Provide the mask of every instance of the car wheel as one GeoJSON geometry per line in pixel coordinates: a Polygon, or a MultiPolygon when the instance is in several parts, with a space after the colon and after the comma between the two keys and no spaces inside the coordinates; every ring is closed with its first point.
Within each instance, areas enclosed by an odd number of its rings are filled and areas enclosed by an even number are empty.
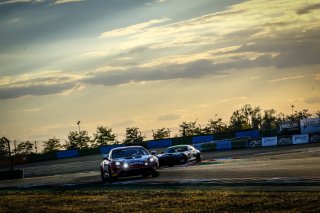
{"type": "Polygon", "coordinates": [[[179,159],[179,164],[184,164],[188,163],[188,157],[186,156],[181,156],[179,159]]]}
{"type": "Polygon", "coordinates": [[[100,169],[101,175],[101,180],[104,182],[108,181],[108,178],[106,178],[102,168],[100,169]]]}
{"type": "Polygon", "coordinates": [[[200,154],[196,156],[196,162],[201,162],[202,160],[201,154],[200,154]]]}
{"type": "Polygon", "coordinates": [[[152,177],[158,177],[160,174],[160,172],[158,171],[152,171],[151,174],[152,177]]]}

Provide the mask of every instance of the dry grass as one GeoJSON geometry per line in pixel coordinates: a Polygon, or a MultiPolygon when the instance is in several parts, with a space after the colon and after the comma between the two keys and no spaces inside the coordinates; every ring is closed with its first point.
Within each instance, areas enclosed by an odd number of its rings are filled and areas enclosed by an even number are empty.
{"type": "Polygon", "coordinates": [[[87,190],[81,190],[58,191],[34,191],[0,192],[0,212],[198,212],[202,211],[219,212],[320,212],[320,192],[246,192],[205,190],[194,190],[188,189],[183,191],[167,189],[148,190],[124,189],[98,190],[87,190]]]}

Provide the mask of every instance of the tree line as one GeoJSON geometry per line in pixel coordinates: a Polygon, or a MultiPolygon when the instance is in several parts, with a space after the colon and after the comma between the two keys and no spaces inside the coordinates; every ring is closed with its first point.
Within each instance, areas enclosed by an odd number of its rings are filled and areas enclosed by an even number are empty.
{"type": "MultiPolygon", "coordinates": [[[[277,113],[275,109],[270,109],[262,110],[260,106],[256,107],[247,104],[242,107],[234,111],[231,116],[228,124],[224,123],[221,118],[209,119],[206,125],[202,127],[197,121],[183,122],[179,125],[179,133],[172,137],[180,137],[219,133],[224,132],[232,132],[250,129],[252,129],[264,131],[278,128],[279,123],[309,118],[313,117],[312,116],[320,117],[320,112],[319,110],[313,115],[306,109],[299,111],[294,111],[291,115],[286,115],[282,113],[277,113]]],[[[55,137],[49,139],[43,142],[43,153],[58,151],[64,149],[70,150],[73,149],[81,149],[96,148],[105,145],[123,144],[132,145],[142,143],[146,136],[142,134],[138,127],[134,127],[126,128],[125,138],[121,141],[118,141],[116,136],[111,128],[102,126],[98,126],[92,138],[88,135],[88,131],[84,130],[74,131],[69,132],[64,145],[61,144],[61,140],[55,137]]],[[[17,145],[17,147],[12,151],[17,154],[22,154],[24,155],[32,153],[34,144],[28,141],[26,141],[17,145]]],[[[171,132],[169,128],[159,128],[161,129],[152,130],[154,140],[170,138],[170,134],[171,132]]],[[[0,141],[0,155],[4,155],[6,147],[0,141]]]]}

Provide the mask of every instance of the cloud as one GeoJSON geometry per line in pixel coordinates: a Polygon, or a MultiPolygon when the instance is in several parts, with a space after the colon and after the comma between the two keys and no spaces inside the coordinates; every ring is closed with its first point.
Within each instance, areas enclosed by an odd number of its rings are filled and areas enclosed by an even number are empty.
{"type": "Polygon", "coordinates": [[[320,81],[320,74],[315,74],[315,78],[313,79],[320,81]]]}
{"type": "Polygon", "coordinates": [[[182,115],[171,113],[169,114],[167,114],[159,116],[158,119],[159,121],[163,121],[176,120],[180,118],[181,116],[182,115]]]}
{"type": "Polygon", "coordinates": [[[57,0],[54,4],[54,5],[63,4],[69,3],[80,2],[87,1],[85,0],[57,0]]]}
{"type": "Polygon", "coordinates": [[[308,5],[304,7],[300,8],[297,10],[297,14],[301,15],[302,14],[310,13],[311,11],[320,9],[320,3],[316,3],[318,4],[314,4],[308,5]]]}
{"type": "Polygon", "coordinates": [[[9,111],[9,113],[13,113],[20,112],[24,113],[35,112],[43,110],[40,108],[29,108],[27,109],[23,109],[19,110],[9,111]]]}
{"type": "Polygon", "coordinates": [[[6,79],[0,82],[0,99],[11,99],[18,98],[26,96],[36,96],[49,95],[63,93],[67,92],[73,89],[78,89],[81,85],[77,82],[84,77],[77,75],[64,74],[60,72],[44,72],[39,74],[10,77],[3,78],[6,79]]]}
{"type": "Polygon", "coordinates": [[[100,38],[109,38],[123,36],[127,36],[132,35],[136,33],[141,33],[146,29],[154,25],[162,23],[167,21],[170,19],[164,18],[160,19],[156,19],[141,23],[129,26],[124,28],[116,29],[111,31],[105,32],[100,35],[100,38]]]}
{"type": "Polygon", "coordinates": [[[157,66],[147,67],[135,67],[125,70],[110,70],[106,72],[101,72],[91,73],[85,78],[83,80],[84,83],[93,84],[99,84],[107,86],[111,86],[132,83],[151,81],[169,80],[178,79],[184,79],[201,78],[205,76],[222,75],[226,75],[226,70],[234,69],[238,69],[251,68],[259,66],[266,66],[270,65],[270,56],[266,55],[263,55],[253,59],[243,58],[234,58],[231,60],[224,63],[215,63],[211,60],[207,59],[201,59],[190,62],[178,64],[168,63],[170,64],[161,64],[157,66]]]}
{"type": "Polygon", "coordinates": [[[44,85],[24,86],[17,87],[1,88],[0,89],[0,99],[9,99],[18,98],[30,95],[35,96],[39,96],[56,94],[65,92],[66,91],[70,90],[76,87],[76,83],[62,83],[64,84],[44,85]]]}
{"type": "Polygon", "coordinates": [[[218,100],[217,103],[223,103],[235,101],[243,100],[247,100],[249,98],[245,97],[234,97],[226,99],[218,100]]]}
{"type": "Polygon", "coordinates": [[[315,104],[320,103],[320,96],[316,96],[312,97],[309,97],[304,99],[304,102],[308,104],[315,104]]]}
{"type": "Polygon", "coordinates": [[[292,77],[288,77],[275,79],[274,79],[267,82],[274,82],[285,81],[295,79],[300,79],[305,77],[303,76],[290,76],[292,77]]]}
{"type": "Polygon", "coordinates": [[[10,4],[21,3],[40,3],[46,1],[44,0],[7,0],[9,1],[0,2],[0,5],[10,4]]]}

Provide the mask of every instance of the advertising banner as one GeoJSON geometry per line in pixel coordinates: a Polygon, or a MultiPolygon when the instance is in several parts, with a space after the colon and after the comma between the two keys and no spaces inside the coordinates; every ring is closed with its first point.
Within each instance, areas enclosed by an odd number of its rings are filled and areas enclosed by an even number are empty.
{"type": "Polygon", "coordinates": [[[259,138],[260,136],[260,131],[258,130],[252,130],[250,131],[246,131],[236,132],[236,137],[239,138],[259,138]]]}
{"type": "Polygon", "coordinates": [[[214,139],[213,135],[206,135],[204,136],[196,136],[192,137],[192,144],[194,144],[206,142],[213,141],[214,139]]]}
{"type": "Polygon", "coordinates": [[[293,144],[292,141],[292,137],[290,136],[282,136],[278,137],[278,145],[289,145],[293,144]]]}
{"type": "Polygon", "coordinates": [[[280,129],[279,133],[282,135],[289,135],[296,134],[300,134],[300,121],[291,121],[287,122],[281,123],[279,125],[280,129]]]}
{"type": "Polygon", "coordinates": [[[216,150],[220,151],[225,150],[230,150],[232,149],[232,145],[231,141],[227,140],[223,141],[217,141],[216,144],[216,150]]]}
{"type": "Polygon", "coordinates": [[[118,144],[116,145],[102,146],[101,145],[100,150],[102,155],[107,154],[109,154],[110,150],[114,148],[126,146],[122,144],[118,144]]]}
{"type": "Polygon", "coordinates": [[[303,144],[308,143],[309,139],[309,135],[307,134],[303,134],[299,135],[294,135],[292,136],[292,140],[293,144],[303,144]]]}
{"type": "Polygon", "coordinates": [[[261,147],[262,145],[262,140],[260,139],[248,139],[248,147],[261,147]]]}
{"type": "Polygon", "coordinates": [[[304,119],[300,120],[301,132],[303,134],[309,133],[313,133],[320,132],[320,117],[316,118],[314,118],[304,119]]]}
{"type": "Polygon", "coordinates": [[[267,138],[262,138],[262,146],[277,146],[277,137],[265,137],[267,138]]]}
{"type": "Polygon", "coordinates": [[[149,141],[147,144],[148,149],[159,148],[163,148],[167,147],[172,146],[172,140],[170,139],[162,139],[164,140],[159,140],[149,141]]]}
{"type": "Polygon", "coordinates": [[[309,142],[312,143],[320,142],[320,133],[316,134],[311,134],[309,135],[310,139],[309,142]]]}
{"type": "Polygon", "coordinates": [[[197,150],[203,151],[203,148],[201,143],[196,143],[198,144],[194,144],[194,148],[199,149],[197,150]]]}
{"type": "Polygon", "coordinates": [[[71,157],[75,157],[79,156],[78,150],[65,150],[67,151],[62,151],[56,152],[56,155],[57,159],[67,158],[71,157]]]}

